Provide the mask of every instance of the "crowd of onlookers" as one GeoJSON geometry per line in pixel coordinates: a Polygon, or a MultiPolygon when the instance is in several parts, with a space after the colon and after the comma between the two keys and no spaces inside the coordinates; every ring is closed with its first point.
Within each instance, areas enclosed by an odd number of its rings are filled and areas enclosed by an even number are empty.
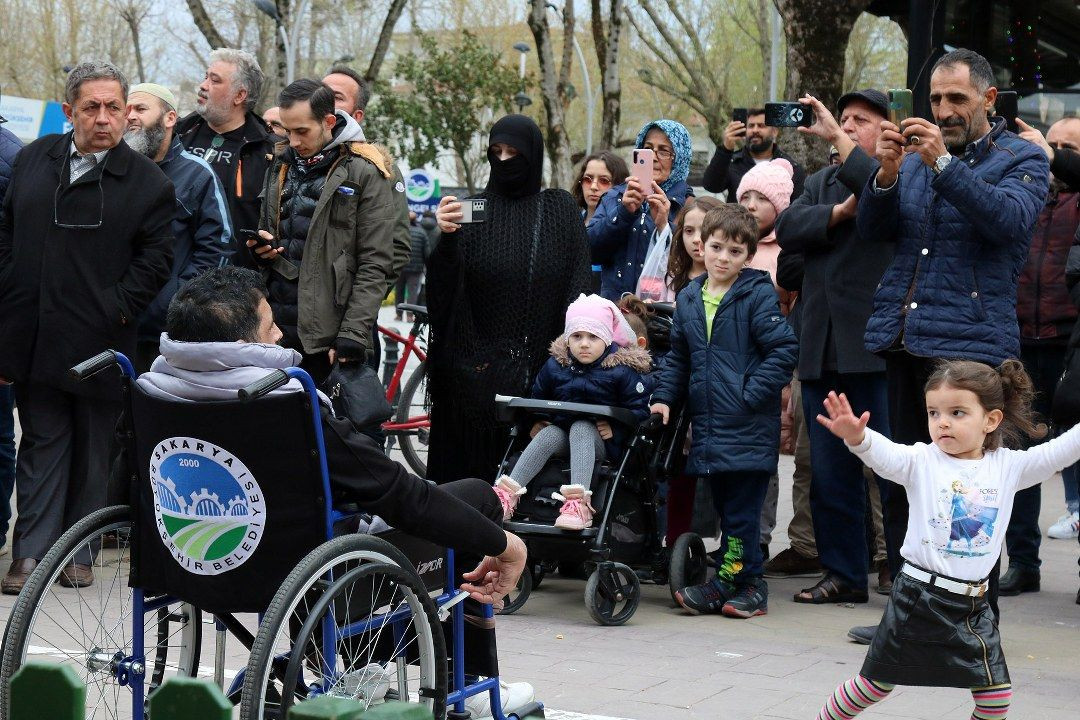
{"type": "MultiPolygon", "coordinates": [[[[932,118],[889,123],[889,98],[878,89],[849,91],[831,109],[810,94],[801,99],[815,122],[798,130],[829,143],[828,166],[809,175],[778,146],[778,131],[757,107],[728,125],[703,178],[707,195],[696,197],[689,183],[692,139],[681,123],[660,118],[641,127],[634,148],[650,151],[651,181],[646,182],[610,149],[584,157],[572,193],[543,187],[544,141],[534,121],[517,114],[498,119],[489,135],[485,222],[463,222],[459,198],[444,197],[434,217],[418,218],[408,210],[401,173],[385,148],[367,139],[363,124],[370,89],[353,69],[335,65],[324,78],[293,81],[261,116],[254,111],[265,78],[252,55],[239,49],[214,50],[193,113],[180,118],[175,94],[158,83],[129,86],[120,70],[105,62],[83,62],[69,73],[63,105],[73,131],[41,138],[25,148],[0,128],[0,501],[0,529],[6,532],[13,486],[18,514],[3,593],[16,593],[61,532],[111,498],[112,431],[121,409],[116,376],[75,383],[67,368],[109,346],[130,354],[141,372],[155,367],[177,291],[210,270],[233,264],[259,273],[281,343],[319,383],[340,363],[380,363],[376,313],[393,287],[399,300],[427,296],[433,330],[429,367],[432,405],[429,474],[438,483],[476,476],[492,482],[508,435],[494,413],[493,394],[528,394],[546,362],[555,374],[632,356],[618,318],[597,321],[628,294],[675,305],[674,328],[651,358],[639,396],[665,418],[685,404],[692,427],[681,470],[664,491],[667,543],[703,520],[722,534],[715,581],[682,592],[686,608],[749,617],[767,610],[767,577],[821,577],[792,598],[799,603],[867,602],[870,587],[887,594],[900,570],[908,509],[905,490],[874,475],[817,417],[833,390],[870,415],[869,428],[902,443],[930,442],[922,391],[938,360],[971,360],[995,366],[1018,357],[1035,383],[1039,413],[1068,424],[1053,398],[1075,347],[1080,254],[1080,117],[1061,118],[1044,134],[1022,122],[1014,134],[994,114],[994,77],[984,58],[963,49],[943,56],[930,76],[932,118]],[[790,546],[770,558],[778,492],[777,454],[794,453],[790,546]],[[596,359],[584,345],[559,356],[551,341],[583,334],[605,340],[596,359]],[[23,439],[15,456],[12,405],[18,406],[23,439]],[[600,296],[574,306],[580,293],[600,296]]],[[[984,534],[1005,533],[1010,567],[990,577],[990,598],[1039,590],[1040,489],[1020,491],[1007,527],[989,522],[984,534]]],[[[551,454],[575,447],[603,454],[610,427],[538,432],[551,454]]],[[[1063,471],[1067,508],[1048,536],[1075,539],[1080,522],[1076,466],[1063,471]]],[[[575,528],[592,522],[586,483],[563,501],[575,528]]],[[[91,567],[73,564],[60,580],[77,588],[94,582],[91,567]]],[[[515,481],[499,494],[508,515],[523,485],[515,481]]]]}

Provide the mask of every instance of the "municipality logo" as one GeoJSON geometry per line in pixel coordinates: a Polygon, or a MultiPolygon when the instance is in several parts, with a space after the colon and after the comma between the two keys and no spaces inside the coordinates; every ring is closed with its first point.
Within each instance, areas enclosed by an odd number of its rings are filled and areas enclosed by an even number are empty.
{"type": "Polygon", "coordinates": [[[235,569],[247,561],[260,542],[266,521],[265,500],[259,485],[239,459],[212,443],[189,437],[173,437],[159,443],[150,461],[150,479],[153,492],[157,533],[173,557],[186,570],[197,575],[216,575],[235,569]]]}

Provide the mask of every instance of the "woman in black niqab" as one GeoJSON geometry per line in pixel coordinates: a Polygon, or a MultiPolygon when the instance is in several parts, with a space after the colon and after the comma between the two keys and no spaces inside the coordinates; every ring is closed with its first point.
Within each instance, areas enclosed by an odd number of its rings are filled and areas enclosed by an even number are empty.
{"type": "Polygon", "coordinates": [[[496,122],[489,133],[488,158],[491,170],[486,189],[476,197],[487,198],[486,222],[458,225],[460,204],[454,197],[443,197],[437,215],[443,235],[428,261],[427,294],[432,330],[428,359],[429,389],[432,407],[427,476],[439,483],[474,476],[493,482],[509,438],[509,428],[495,420],[495,394],[527,396],[536,373],[547,358],[548,345],[562,332],[566,306],[582,292],[590,291],[590,271],[588,243],[577,206],[568,191],[556,189],[541,190],[544,153],[543,137],[535,122],[523,115],[507,115],[496,122]]]}

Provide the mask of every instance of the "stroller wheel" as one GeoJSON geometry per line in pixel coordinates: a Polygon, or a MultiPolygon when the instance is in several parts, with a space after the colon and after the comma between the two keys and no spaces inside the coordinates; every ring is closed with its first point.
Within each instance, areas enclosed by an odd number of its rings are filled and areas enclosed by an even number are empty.
{"type": "Polygon", "coordinates": [[[541,563],[537,563],[530,566],[530,573],[532,576],[532,589],[534,590],[539,588],[546,575],[546,571],[545,566],[541,563]]]}
{"type": "Polygon", "coordinates": [[[706,582],[708,568],[706,551],[702,538],[695,533],[689,532],[680,535],[672,546],[669,569],[669,589],[673,602],[678,605],[675,595],[677,591],[690,586],[706,582]]]}
{"type": "Polygon", "coordinates": [[[640,582],[635,572],[629,567],[621,563],[601,562],[589,577],[585,591],[585,604],[592,618],[599,624],[609,626],[622,625],[632,617],[636,610],[640,600],[640,582]]]}
{"type": "Polygon", "coordinates": [[[520,577],[514,591],[505,596],[503,608],[497,612],[501,615],[507,615],[512,614],[521,608],[526,602],[531,593],[534,586],[534,580],[531,568],[527,566],[520,577]]]}

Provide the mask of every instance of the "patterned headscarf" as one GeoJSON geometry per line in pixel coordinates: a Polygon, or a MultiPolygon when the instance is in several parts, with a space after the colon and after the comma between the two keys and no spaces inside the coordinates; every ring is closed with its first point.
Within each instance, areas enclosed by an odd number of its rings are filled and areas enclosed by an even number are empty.
{"type": "Polygon", "coordinates": [[[665,193],[669,192],[677,183],[686,181],[689,173],[692,150],[690,135],[684,125],[676,121],[665,119],[650,122],[643,126],[637,137],[635,147],[641,148],[649,131],[655,127],[666,133],[675,154],[670,175],[660,186],[665,193]]]}

